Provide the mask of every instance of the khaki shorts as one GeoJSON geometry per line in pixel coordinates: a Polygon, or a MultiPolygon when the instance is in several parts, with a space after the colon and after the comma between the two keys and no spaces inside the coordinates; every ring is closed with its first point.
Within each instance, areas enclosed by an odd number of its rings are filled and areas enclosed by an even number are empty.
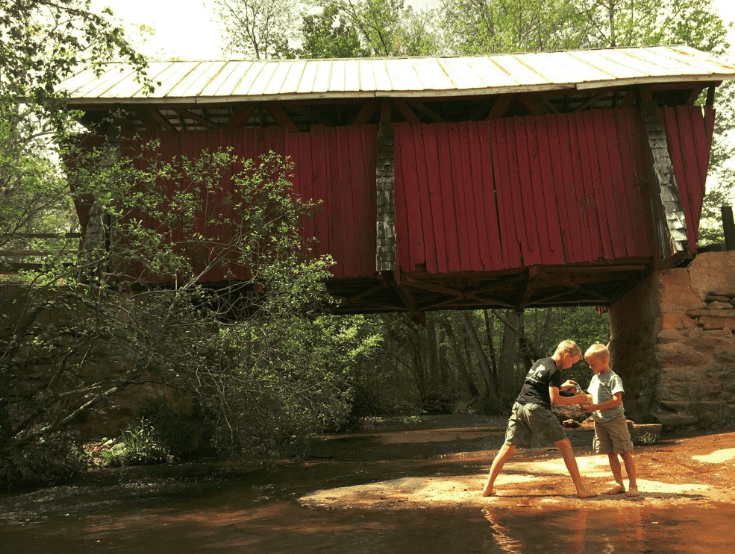
{"type": "Polygon", "coordinates": [[[553,443],[566,439],[566,435],[558,419],[549,409],[537,404],[528,404],[522,405],[516,402],[513,407],[505,437],[505,444],[526,448],[530,448],[534,437],[542,444],[546,441],[553,443]]]}
{"type": "Polygon", "coordinates": [[[633,450],[633,446],[627,425],[625,415],[623,414],[610,421],[604,422],[599,422],[595,421],[595,436],[593,442],[593,446],[596,453],[601,454],[620,454],[633,450]]]}

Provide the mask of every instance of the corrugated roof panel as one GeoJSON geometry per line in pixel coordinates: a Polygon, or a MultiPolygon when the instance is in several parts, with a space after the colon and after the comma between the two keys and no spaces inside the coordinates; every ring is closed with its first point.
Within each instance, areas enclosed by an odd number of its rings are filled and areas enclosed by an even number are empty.
{"type": "Polygon", "coordinates": [[[317,63],[317,70],[313,87],[313,92],[327,92],[329,88],[331,76],[332,60],[319,60],[317,63]]]}
{"type": "MultiPolygon", "coordinates": [[[[115,98],[143,98],[143,85],[133,77],[122,82],[114,89],[109,91],[108,95],[115,98]]],[[[171,69],[171,66],[176,64],[172,62],[162,62],[157,64],[151,64],[148,74],[149,79],[156,84],[166,72],[171,69]]],[[[154,94],[160,96],[159,90],[163,88],[165,91],[166,85],[163,81],[161,85],[155,84],[155,89],[154,94]]]]}
{"type": "Polygon", "coordinates": [[[282,89],[282,93],[297,93],[300,88],[300,84],[307,64],[306,61],[300,60],[294,62],[288,66],[289,68],[287,75],[283,82],[282,89]]]}
{"type": "Polygon", "coordinates": [[[255,62],[244,61],[243,73],[238,76],[239,78],[233,83],[233,87],[228,95],[223,84],[222,90],[226,95],[239,96],[245,96],[249,93],[255,80],[261,71],[265,68],[266,64],[255,62]]]}
{"type": "Polygon", "coordinates": [[[272,95],[286,92],[284,89],[285,82],[292,64],[273,63],[277,66],[263,92],[268,95],[272,95]]]}
{"type": "MultiPolygon", "coordinates": [[[[372,58],[333,60],[279,60],[184,62],[152,62],[148,70],[151,81],[163,81],[149,97],[151,101],[175,102],[177,98],[201,98],[201,102],[213,102],[230,97],[265,98],[324,98],[333,93],[341,97],[405,93],[412,96],[475,94],[548,90],[573,87],[584,89],[641,83],[735,79],[735,67],[688,47],[648,47],[634,48],[460,57],[424,58],[372,58]]],[[[120,64],[113,64],[97,79],[89,69],[67,79],[61,86],[70,92],[72,100],[105,104],[125,98],[146,101],[145,91],[131,70],[119,73],[120,64]]]]}
{"type": "Polygon", "coordinates": [[[532,70],[544,76],[544,80],[550,83],[562,84],[567,83],[572,84],[578,82],[580,78],[586,75],[583,70],[587,69],[576,64],[576,66],[569,63],[574,58],[555,56],[549,53],[535,53],[531,56],[525,56],[524,61],[532,70]]]}
{"type": "Polygon", "coordinates": [[[265,62],[262,69],[255,78],[248,92],[249,95],[259,96],[260,95],[264,95],[269,82],[276,71],[279,65],[278,63],[270,62],[265,62]]]}
{"type": "Polygon", "coordinates": [[[412,91],[421,90],[420,83],[421,82],[413,64],[413,60],[407,59],[399,58],[390,63],[386,63],[385,65],[391,84],[393,91],[412,91]]]}
{"type": "Polygon", "coordinates": [[[365,91],[374,91],[376,88],[376,81],[373,70],[375,65],[368,59],[359,59],[357,61],[359,68],[360,86],[360,90],[365,91]]]}
{"type": "Polygon", "coordinates": [[[345,91],[345,60],[335,60],[332,64],[332,69],[329,84],[329,91],[341,92],[345,91]]]}
{"type": "Polygon", "coordinates": [[[88,82],[87,94],[92,97],[97,97],[102,96],[119,85],[119,83],[123,82],[129,77],[133,75],[134,70],[131,66],[121,71],[110,71],[100,77],[89,83],[88,82]]]}
{"type": "Polygon", "coordinates": [[[376,59],[373,65],[373,72],[375,79],[375,90],[382,92],[391,92],[393,89],[386,66],[388,60],[384,59],[376,59]]]}
{"type": "Polygon", "coordinates": [[[551,84],[535,71],[531,69],[528,65],[522,62],[523,56],[519,55],[500,55],[493,58],[498,65],[518,83],[518,86],[536,86],[544,84],[551,84]]]}
{"type": "Polygon", "coordinates": [[[360,91],[360,84],[359,65],[357,60],[346,60],[345,65],[345,90],[352,91],[360,91]]]}
{"type": "Polygon", "coordinates": [[[440,60],[433,58],[417,58],[414,62],[414,66],[419,77],[423,90],[445,90],[455,87],[444,69],[440,66],[440,60]]]}
{"type": "Polygon", "coordinates": [[[494,58],[490,57],[478,57],[476,58],[471,58],[469,62],[472,66],[475,72],[481,74],[485,82],[487,87],[494,87],[515,86],[520,84],[500,66],[496,63],[494,58]]]}
{"type": "Polygon", "coordinates": [[[200,62],[194,68],[180,78],[178,83],[169,90],[166,95],[168,97],[194,97],[199,96],[209,82],[212,75],[216,74],[216,68],[221,67],[221,62],[216,65],[212,62],[200,62]]]}
{"type": "Polygon", "coordinates": [[[226,83],[228,79],[233,73],[238,66],[238,62],[230,61],[224,61],[216,71],[216,74],[211,78],[209,80],[201,92],[201,96],[216,96],[221,87],[226,83]]]}
{"type": "Polygon", "coordinates": [[[297,92],[301,94],[308,94],[312,92],[314,88],[318,66],[318,62],[311,60],[306,62],[303,74],[301,78],[297,92]]]}

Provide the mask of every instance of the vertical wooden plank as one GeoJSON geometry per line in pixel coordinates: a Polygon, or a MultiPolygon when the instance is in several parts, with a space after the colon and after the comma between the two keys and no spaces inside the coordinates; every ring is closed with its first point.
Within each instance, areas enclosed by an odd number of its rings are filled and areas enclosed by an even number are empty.
{"type": "Polygon", "coordinates": [[[471,176],[470,183],[473,195],[473,207],[476,215],[477,235],[481,267],[486,272],[492,269],[492,257],[489,240],[488,231],[489,221],[495,220],[494,203],[492,213],[489,213],[489,202],[486,196],[486,188],[484,179],[482,147],[487,145],[482,142],[482,130],[486,130],[486,125],[481,125],[477,122],[466,122],[468,154],[471,161],[471,176]]]}
{"type": "Polygon", "coordinates": [[[451,124],[437,124],[437,157],[441,182],[442,198],[444,202],[445,230],[448,236],[447,245],[447,255],[449,271],[454,272],[460,271],[463,266],[462,262],[464,246],[460,232],[460,226],[457,220],[457,198],[453,180],[449,132],[451,124]]]}
{"type": "Polygon", "coordinates": [[[596,169],[593,165],[590,143],[592,139],[588,133],[584,113],[574,113],[574,127],[578,141],[580,166],[581,170],[581,182],[583,194],[580,200],[580,206],[587,231],[591,239],[592,260],[597,260],[601,258],[609,258],[612,253],[605,250],[601,236],[601,228],[596,205],[596,196],[594,190],[594,181],[599,178],[596,169]]]}
{"type": "Polygon", "coordinates": [[[460,186],[464,192],[463,196],[465,203],[462,219],[466,222],[467,242],[466,248],[469,252],[470,271],[481,271],[483,267],[480,251],[478,231],[478,211],[482,209],[474,197],[474,192],[469,139],[469,133],[466,121],[456,124],[456,136],[460,154],[459,158],[453,161],[460,164],[458,172],[461,176],[460,186]]]}
{"type": "Polygon", "coordinates": [[[522,215],[517,223],[517,232],[521,238],[524,257],[523,262],[525,266],[539,265],[543,263],[543,258],[539,242],[540,232],[540,224],[536,210],[536,202],[532,185],[531,160],[529,153],[529,140],[527,134],[525,118],[519,117],[512,120],[515,139],[515,152],[517,156],[517,164],[511,164],[511,176],[517,173],[518,177],[514,181],[514,190],[520,191],[522,215]],[[518,229],[518,225],[522,225],[523,229],[518,229]]]}
{"type": "Polygon", "coordinates": [[[642,224],[642,218],[641,199],[637,189],[636,174],[636,166],[634,146],[634,137],[629,135],[626,118],[630,117],[631,109],[626,108],[613,109],[611,115],[617,139],[616,150],[618,155],[615,159],[611,153],[612,163],[617,164],[619,168],[624,206],[627,217],[627,224],[625,233],[628,255],[633,257],[645,256],[647,249],[641,240],[645,237],[645,230],[642,224]]]}
{"type": "Polygon", "coordinates": [[[339,165],[339,147],[334,128],[322,128],[326,147],[325,152],[325,158],[329,187],[332,194],[331,198],[330,227],[331,253],[335,262],[335,276],[349,276],[348,266],[344,253],[346,242],[342,208],[344,192],[343,183],[339,165]]]}
{"type": "MultiPolygon", "coordinates": [[[[332,224],[334,204],[337,200],[338,190],[334,190],[329,171],[329,149],[324,130],[322,126],[313,126],[309,134],[310,151],[305,153],[310,159],[310,172],[309,176],[318,195],[323,201],[319,211],[316,215],[315,226],[319,242],[315,249],[319,255],[332,254],[333,229],[332,224]]],[[[332,267],[333,274],[337,267],[332,267]]]]}
{"type": "Polygon", "coordinates": [[[575,210],[576,199],[574,193],[573,175],[571,169],[571,155],[569,151],[568,136],[568,126],[566,134],[560,131],[560,127],[566,127],[565,121],[568,117],[558,114],[546,116],[547,137],[548,141],[549,160],[559,215],[560,236],[562,244],[564,261],[569,264],[579,260],[583,248],[581,244],[582,235],[578,217],[575,210]]]}
{"type": "Polygon", "coordinates": [[[580,247],[576,261],[593,261],[597,259],[597,251],[594,245],[594,237],[590,234],[589,222],[587,218],[588,212],[586,208],[586,192],[584,184],[584,177],[580,141],[576,119],[573,114],[566,114],[559,120],[562,124],[559,128],[564,152],[568,151],[569,157],[568,166],[564,165],[562,167],[571,184],[572,202],[568,207],[568,213],[576,221],[580,231],[578,242],[580,247]]]}
{"type": "Polygon", "coordinates": [[[562,237],[562,226],[566,224],[567,216],[567,210],[563,195],[558,197],[555,180],[556,174],[552,160],[549,135],[550,131],[548,121],[552,116],[539,116],[533,118],[533,126],[535,130],[538,158],[538,164],[540,172],[538,176],[538,186],[543,195],[543,208],[546,218],[546,227],[548,235],[548,249],[546,263],[565,264],[564,248],[562,237]]]}
{"type": "Polygon", "coordinates": [[[470,271],[472,266],[469,243],[468,226],[466,215],[466,207],[465,190],[463,184],[463,178],[462,157],[458,125],[450,122],[446,128],[449,145],[449,149],[443,157],[451,169],[451,181],[455,199],[453,215],[455,219],[458,235],[460,267],[460,271],[470,271]]]}
{"type": "Polygon", "coordinates": [[[610,161],[608,139],[608,129],[603,110],[593,110],[591,113],[597,148],[596,147],[600,176],[598,192],[602,194],[598,198],[598,213],[600,218],[605,220],[611,241],[614,258],[624,258],[626,254],[625,240],[622,228],[621,213],[618,207],[618,199],[614,189],[614,179],[619,175],[613,175],[613,169],[610,161]]]}
{"type": "Polygon", "coordinates": [[[424,251],[426,270],[431,273],[437,273],[437,260],[436,231],[433,222],[431,202],[425,160],[425,155],[423,147],[422,125],[408,125],[407,130],[412,142],[415,159],[415,173],[417,181],[417,188],[421,219],[421,230],[424,241],[424,251]]]}
{"type": "Polygon", "coordinates": [[[337,150],[337,162],[339,166],[339,182],[342,190],[341,203],[342,225],[344,241],[343,257],[345,261],[345,270],[349,276],[358,275],[360,250],[357,229],[357,223],[354,219],[355,193],[354,187],[351,182],[351,157],[348,130],[344,127],[335,127],[337,150]]]}
{"type": "Polygon", "coordinates": [[[503,251],[501,243],[502,228],[498,209],[499,197],[496,203],[496,193],[494,175],[491,125],[487,122],[478,122],[477,127],[480,161],[481,183],[484,195],[485,232],[485,236],[488,244],[490,259],[490,270],[499,270],[505,268],[503,260],[503,251]]]}
{"type": "Polygon", "coordinates": [[[520,255],[520,241],[517,235],[516,230],[511,178],[510,179],[511,169],[509,165],[509,155],[508,150],[513,147],[508,142],[506,137],[505,120],[494,120],[489,124],[490,133],[491,153],[493,157],[493,173],[501,235],[500,240],[504,268],[516,268],[521,267],[522,263],[520,255]]]}
{"type": "Polygon", "coordinates": [[[412,269],[410,257],[409,242],[409,226],[406,196],[406,185],[403,173],[403,164],[401,161],[405,157],[403,151],[403,133],[400,123],[394,126],[394,141],[395,163],[394,167],[395,177],[395,208],[396,254],[396,268],[405,271],[412,269]]]}
{"type": "Polygon", "coordinates": [[[703,113],[699,107],[690,107],[691,113],[691,121],[696,152],[700,174],[700,183],[702,187],[701,191],[702,197],[705,193],[706,181],[710,160],[710,141],[707,134],[707,129],[704,118],[707,112],[713,111],[707,107],[703,113]]]}
{"type": "Polygon", "coordinates": [[[706,178],[709,162],[709,156],[704,154],[704,148],[706,141],[701,133],[704,125],[700,108],[692,106],[676,107],[676,113],[678,124],[678,132],[681,144],[681,154],[687,181],[686,191],[689,198],[691,225],[691,232],[689,238],[690,251],[695,251],[698,237],[698,225],[701,214],[702,204],[706,186],[706,178]]]}
{"type": "Polygon", "coordinates": [[[448,273],[448,258],[447,253],[449,237],[445,227],[445,219],[448,215],[444,213],[444,207],[446,203],[442,197],[442,184],[440,178],[436,137],[436,125],[423,125],[421,136],[423,157],[422,161],[424,165],[431,209],[431,217],[433,222],[434,236],[436,251],[436,266],[439,273],[448,273]]]}
{"type": "Polygon", "coordinates": [[[375,181],[376,177],[375,169],[376,165],[376,128],[371,125],[354,126],[354,131],[359,138],[360,150],[362,154],[360,158],[361,162],[360,171],[362,186],[362,193],[365,200],[365,212],[362,216],[362,224],[366,238],[366,257],[362,260],[361,275],[370,276],[375,274],[376,245],[377,233],[376,225],[377,211],[376,185],[375,181]]]}
{"type": "Polygon", "coordinates": [[[400,158],[396,157],[396,166],[401,165],[404,185],[408,231],[409,267],[404,269],[408,271],[414,271],[417,265],[426,263],[425,240],[423,228],[419,188],[416,165],[416,152],[410,124],[400,124],[401,150],[400,158]]]}
{"type": "Polygon", "coordinates": [[[364,276],[373,275],[375,268],[375,218],[371,209],[371,197],[364,169],[364,147],[360,127],[347,126],[344,131],[349,135],[350,159],[351,175],[350,184],[353,188],[353,224],[356,230],[356,253],[360,253],[357,262],[357,276],[364,276]]]}

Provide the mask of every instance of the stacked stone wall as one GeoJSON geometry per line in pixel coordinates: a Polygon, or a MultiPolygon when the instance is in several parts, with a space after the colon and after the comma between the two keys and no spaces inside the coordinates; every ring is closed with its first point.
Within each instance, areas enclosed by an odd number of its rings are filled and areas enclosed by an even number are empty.
{"type": "Polygon", "coordinates": [[[735,425],[735,252],[711,252],[698,255],[689,266],[656,272],[612,307],[610,311],[612,366],[626,384],[625,408],[630,418],[639,423],[658,422],[668,427],[692,426],[698,428],[725,429],[735,425]]]}

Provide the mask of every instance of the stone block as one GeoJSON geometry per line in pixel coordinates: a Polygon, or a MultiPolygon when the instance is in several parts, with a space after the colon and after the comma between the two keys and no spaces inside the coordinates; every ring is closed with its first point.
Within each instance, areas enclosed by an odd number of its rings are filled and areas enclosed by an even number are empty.
{"type": "Polygon", "coordinates": [[[668,367],[697,366],[705,364],[713,359],[710,353],[694,349],[690,345],[679,342],[660,344],[655,345],[655,358],[662,367],[668,367]]]}
{"type": "Polygon", "coordinates": [[[690,277],[691,287],[695,294],[703,299],[709,294],[714,293],[719,296],[721,292],[732,292],[735,281],[735,251],[727,251],[725,252],[708,252],[697,255],[687,267],[690,277]]]}
{"type": "Polygon", "coordinates": [[[679,312],[693,309],[704,308],[705,304],[703,300],[704,296],[697,295],[691,286],[690,280],[690,276],[686,268],[675,268],[659,272],[658,276],[657,291],[660,308],[661,313],[679,312]]]}
{"type": "Polygon", "coordinates": [[[657,336],[658,343],[662,344],[680,342],[684,342],[686,339],[685,335],[680,331],[676,329],[670,329],[664,328],[657,336]]]}
{"type": "Polygon", "coordinates": [[[659,318],[660,329],[685,329],[695,327],[697,326],[695,320],[688,316],[683,312],[671,312],[665,313],[659,318]]]}
{"type": "Polygon", "coordinates": [[[724,318],[720,317],[703,316],[698,318],[698,324],[705,330],[728,330],[732,331],[735,327],[735,317],[724,318]]]}
{"type": "Polygon", "coordinates": [[[728,300],[723,301],[713,301],[708,303],[706,307],[707,310],[724,310],[728,309],[732,311],[733,307],[728,300]]]}
{"type": "Polygon", "coordinates": [[[679,427],[696,424],[697,422],[697,418],[688,414],[682,414],[665,411],[658,411],[655,416],[659,423],[665,426],[672,427],[679,427]]]}

